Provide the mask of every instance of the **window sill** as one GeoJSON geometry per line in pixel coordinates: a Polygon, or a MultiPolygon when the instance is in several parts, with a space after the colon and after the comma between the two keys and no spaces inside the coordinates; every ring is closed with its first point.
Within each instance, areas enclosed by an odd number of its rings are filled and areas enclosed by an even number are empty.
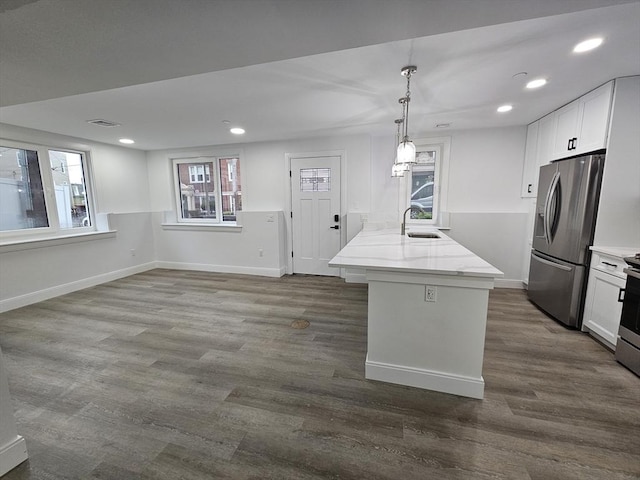
{"type": "Polygon", "coordinates": [[[55,236],[34,238],[6,241],[0,241],[0,253],[3,253],[56,246],[110,238],[115,238],[117,231],[113,230],[107,230],[109,231],[87,232],[76,234],[59,235],[55,236]]]}
{"type": "Polygon", "coordinates": [[[204,231],[214,232],[232,232],[239,233],[242,229],[242,225],[232,224],[216,224],[194,223],[188,223],[161,223],[163,230],[204,231]]]}

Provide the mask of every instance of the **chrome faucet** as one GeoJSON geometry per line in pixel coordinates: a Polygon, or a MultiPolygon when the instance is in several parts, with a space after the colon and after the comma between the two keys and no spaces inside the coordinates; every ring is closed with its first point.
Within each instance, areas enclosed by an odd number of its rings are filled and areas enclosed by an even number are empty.
{"type": "Polygon", "coordinates": [[[418,206],[411,206],[405,210],[403,216],[403,221],[401,225],[401,235],[403,236],[405,235],[406,223],[406,214],[411,210],[419,210],[419,211],[424,213],[424,209],[418,206]]]}

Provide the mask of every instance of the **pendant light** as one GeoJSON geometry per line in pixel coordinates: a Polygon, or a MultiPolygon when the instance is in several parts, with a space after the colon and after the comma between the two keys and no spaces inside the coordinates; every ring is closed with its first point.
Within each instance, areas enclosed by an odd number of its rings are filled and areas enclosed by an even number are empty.
{"type": "Polygon", "coordinates": [[[415,144],[409,139],[408,132],[409,109],[410,97],[410,78],[417,70],[417,66],[407,66],[401,69],[401,74],[407,78],[407,90],[405,96],[398,101],[403,105],[404,132],[402,140],[397,149],[397,163],[404,164],[412,164],[417,162],[415,157],[416,151],[415,144]]]}
{"type": "MultiPolygon", "coordinates": [[[[394,177],[404,177],[405,172],[409,170],[410,166],[409,164],[398,163],[397,156],[392,167],[392,171],[391,176],[394,177]]],[[[394,120],[397,126],[397,131],[395,145],[396,149],[400,142],[400,129],[405,119],[402,118],[394,120]]]]}

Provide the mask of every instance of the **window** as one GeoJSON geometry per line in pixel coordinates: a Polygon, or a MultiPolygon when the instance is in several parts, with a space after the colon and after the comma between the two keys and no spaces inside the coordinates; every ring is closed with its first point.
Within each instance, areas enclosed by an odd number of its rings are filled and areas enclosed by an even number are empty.
{"type": "Polygon", "coordinates": [[[448,139],[443,143],[427,143],[429,139],[416,143],[416,162],[412,167],[410,174],[405,176],[407,180],[407,200],[408,206],[415,207],[410,213],[410,219],[416,223],[437,224],[441,206],[439,198],[442,158],[444,151],[448,149],[448,139]]]}
{"type": "Polygon", "coordinates": [[[242,210],[240,160],[236,157],[199,157],[173,159],[178,217],[179,222],[204,223],[221,223],[225,222],[234,223],[236,219],[236,213],[242,210]]]}
{"type": "Polygon", "coordinates": [[[190,165],[189,167],[190,183],[205,183],[205,174],[206,176],[206,183],[210,182],[210,164],[202,164],[200,165],[190,165]]]}
{"type": "Polygon", "coordinates": [[[330,184],[331,186],[331,169],[327,168],[305,168],[300,170],[300,192],[306,192],[311,191],[326,192],[331,191],[330,184]]]}
{"type": "Polygon", "coordinates": [[[91,223],[88,206],[88,201],[83,162],[83,156],[76,152],[68,152],[53,150],[49,150],[49,156],[55,192],[58,217],[60,228],[70,228],[89,227],[91,223]]]}
{"type": "Polygon", "coordinates": [[[92,225],[89,196],[87,191],[85,154],[81,152],[50,149],[20,145],[11,146],[6,144],[0,147],[0,231],[9,235],[40,233],[55,233],[62,230],[85,229],[92,225]]]}

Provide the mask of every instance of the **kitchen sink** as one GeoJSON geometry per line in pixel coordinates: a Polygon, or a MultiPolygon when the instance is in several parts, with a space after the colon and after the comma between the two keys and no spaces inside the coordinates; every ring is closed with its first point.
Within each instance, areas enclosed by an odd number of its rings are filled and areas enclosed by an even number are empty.
{"type": "Polygon", "coordinates": [[[441,238],[437,233],[429,232],[409,232],[408,231],[407,236],[413,238],[441,238]]]}

